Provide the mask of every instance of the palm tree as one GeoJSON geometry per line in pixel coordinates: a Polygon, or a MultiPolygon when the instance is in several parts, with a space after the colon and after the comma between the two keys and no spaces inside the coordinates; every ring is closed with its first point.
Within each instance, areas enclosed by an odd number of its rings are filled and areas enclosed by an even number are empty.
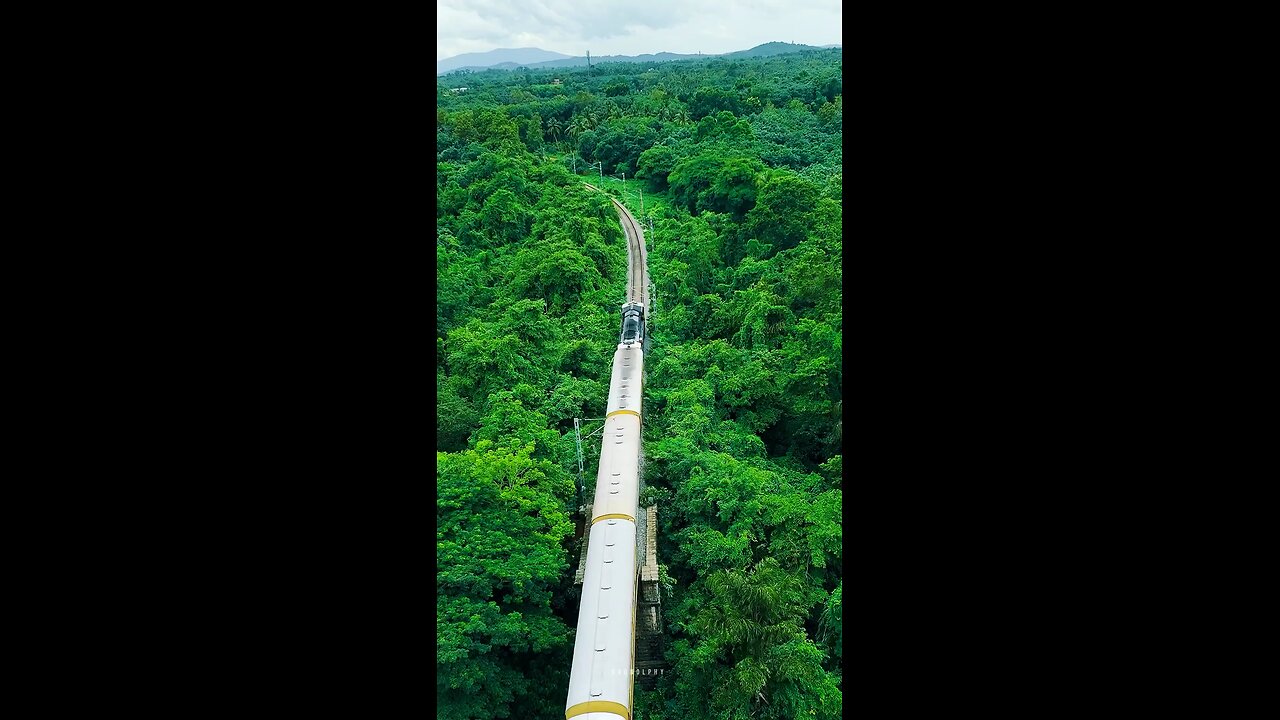
{"type": "Polygon", "coordinates": [[[569,124],[568,129],[569,134],[572,140],[576,141],[577,137],[583,133],[592,129],[589,119],[584,115],[579,114],[573,117],[569,124]]]}
{"type": "Polygon", "coordinates": [[[724,708],[740,705],[743,696],[752,698],[749,704],[759,710],[757,700],[767,706],[772,695],[772,680],[786,678],[789,668],[770,662],[770,650],[795,639],[802,629],[806,608],[803,583],[800,577],[781,568],[777,560],[771,557],[763,560],[747,571],[721,570],[709,574],[705,582],[713,601],[693,619],[692,629],[718,651],[712,670],[721,684],[720,688],[711,692],[711,704],[724,708]]]}

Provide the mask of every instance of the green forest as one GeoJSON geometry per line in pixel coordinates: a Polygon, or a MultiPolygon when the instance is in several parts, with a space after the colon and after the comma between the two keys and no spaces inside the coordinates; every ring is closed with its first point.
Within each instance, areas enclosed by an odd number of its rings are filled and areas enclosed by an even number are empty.
{"type": "Polygon", "coordinates": [[[584,441],[585,489],[580,482],[573,419],[604,417],[627,261],[623,232],[609,198],[582,183],[598,185],[645,223],[653,291],[643,404],[646,504],[659,504],[658,556],[666,577],[662,604],[667,668],[651,690],[636,684],[634,720],[839,719],[842,707],[842,308],[842,55],[834,49],[755,58],[599,65],[593,68],[467,72],[437,78],[437,620],[437,695],[440,720],[563,719],[577,616],[575,513],[584,493],[594,493],[599,439],[584,441]]]}

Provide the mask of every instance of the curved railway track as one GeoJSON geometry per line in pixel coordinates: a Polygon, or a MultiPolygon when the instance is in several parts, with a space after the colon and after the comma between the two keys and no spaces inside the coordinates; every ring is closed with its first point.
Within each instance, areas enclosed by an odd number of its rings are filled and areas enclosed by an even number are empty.
{"type": "MultiPolygon", "coordinates": [[[[643,305],[647,314],[650,309],[648,293],[647,254],[645,246],[642,226],[638,223],[625,206],[615,198],[610,197],[610,201],[615,205],[628,243],[628,263],[627,302],[635,302],[643,305]]],[[[600,188],[584,182],[586,186],[600,192],[600,188]]]]}
{"type": "Polygon", "coordinates": [[[629,246],[628,279],[628,302],[640,303],[647,308],[645,294],[644,269],[646,264],[644,258],[642,229],[622,204],[618,200],[610,198],[619,210],[619,215],[628,239],[629,246]]]}

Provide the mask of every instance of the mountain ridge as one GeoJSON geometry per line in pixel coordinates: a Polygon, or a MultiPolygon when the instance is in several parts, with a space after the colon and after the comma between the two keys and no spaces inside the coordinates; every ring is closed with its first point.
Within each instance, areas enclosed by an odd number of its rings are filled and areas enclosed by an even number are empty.
{"type": "Polygon", "coordinates": [[[488,67],[510,62],[517,66],[569,58],[573,56],[551,51],[531,47],[527,48],[498,48],[493,50],[475,53],[465,53],[437,60],[437,75],[465,67],[488,67]]]}
{"type": "MultiPolygon", "coordinates": [[[[767,56],[812,50],[842,49],[839,44],[823,47],[780,42],[768,42],[746,50],[715,54],[683,54],[664,52],[634,56],[619,55],[591,57],[591,65],[615,62],[660,62],[704,58],[724,58],[729,59],[767,56]]],[[[474,72],[499,69],[512,70],[522,67],[533,69],[547,69],[567,67],[585,67],[588,59],[584,56],[568,56],[535,48],[524,48],[519,50],[537,51],[558,56],[552,59],[532,62],[513,60],[500,60],[484,65],[469,64],[461,66],[451,62],[457,59],[488,55],[504,49],[480,53],[469,53],[437,61],[437,76],[464,70],[474,72]],[[450,69],[441,70],[441,65],[451,65],[450,69]]]]}

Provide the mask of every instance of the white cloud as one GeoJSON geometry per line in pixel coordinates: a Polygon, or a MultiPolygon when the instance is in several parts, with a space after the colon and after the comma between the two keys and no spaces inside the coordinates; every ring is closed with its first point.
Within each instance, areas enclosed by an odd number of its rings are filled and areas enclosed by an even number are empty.
{"type": "Polygon", "coordinates": [[[841,5],[839,0],[645,0],[641,3],[606,0],[437,0],[437,59],[500,48],[536,47],[569,55],[633,55],[662,52],[715,54],[747,49],[766,42],[777,41],[819,45],[841,43],[841,5]]]}

